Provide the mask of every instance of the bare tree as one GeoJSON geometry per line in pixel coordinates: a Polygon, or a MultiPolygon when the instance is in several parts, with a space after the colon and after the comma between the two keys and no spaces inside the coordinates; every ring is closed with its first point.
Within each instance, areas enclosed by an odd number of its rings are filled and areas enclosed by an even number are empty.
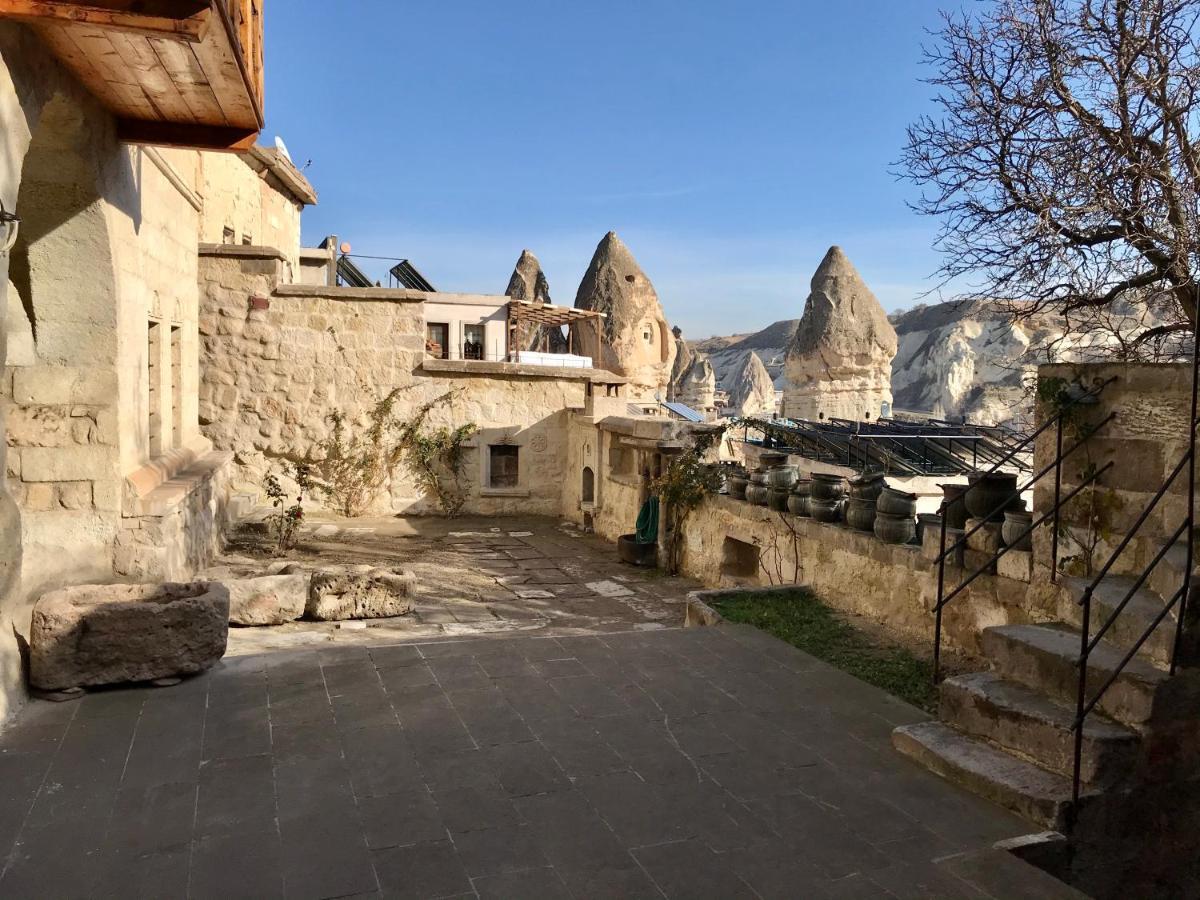
{"type": "Polygon", "coordinates": [[[1196,275],[1200,258],[1200,148],[1196,143],[1200,95],[1200,57],[1195,36],[1200,0],[997,0],[979,15],[945,13],[936,44],[925,52],[941,113],[922,118],[909,128],[902,163],[908,177],[923,189],[915,208],[943,220],[935,247],[945,255],[940,274],[947,280],[969,281],[971,297],[1000,301],[1017,319],[1051,311],[1063,314],[1074,333],[1113,331],[1119,355],[1145,359],[1147,346],[1165,355],[1172,339],[1189,338],[1200,296],[1196,275]]]}

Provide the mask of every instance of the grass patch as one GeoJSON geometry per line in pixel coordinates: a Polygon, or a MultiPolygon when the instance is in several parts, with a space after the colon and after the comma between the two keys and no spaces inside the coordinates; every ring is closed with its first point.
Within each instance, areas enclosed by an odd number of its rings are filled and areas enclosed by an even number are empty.
{"type": "Polygon", "coordinates": [[[844,620],[807,590],[797,588],[762,596],[732,595],[713,604],[719,613],[729,621],[753,625],[822,660],[917,707],[932,713],[937,708],[937,690],[933,683],[932,662],[916,656],[906,648],[880,640],[859,630],[844,620]]]}

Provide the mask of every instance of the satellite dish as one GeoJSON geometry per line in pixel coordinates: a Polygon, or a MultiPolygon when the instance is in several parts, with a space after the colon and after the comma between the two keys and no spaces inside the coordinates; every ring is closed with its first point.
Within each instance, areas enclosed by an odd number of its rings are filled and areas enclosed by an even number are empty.
{"type": "Polygon", "coordinates": [[[290,162],[292,162],[292,158],[283,140],[280,136],[276,136],[274,140],[275,146],[278,151],[290,162]]]}
{"type": "Polygon", "coordinates": [[[340,246],[340,252],[344,255],[348,255],[351,251],[352,248],[350,242],[342,242],[340,246]]]}

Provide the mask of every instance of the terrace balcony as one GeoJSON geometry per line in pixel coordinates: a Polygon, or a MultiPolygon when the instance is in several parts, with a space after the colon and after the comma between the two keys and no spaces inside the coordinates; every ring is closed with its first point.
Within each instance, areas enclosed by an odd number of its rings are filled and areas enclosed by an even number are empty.
{"type": "Polygon", "coordinates": [[[263,29],[261,0],[91,0],[87,4],[65,0],[0,0],[0,16],[29,24],[60,61],[117,118],[118,137],[127,142],[216,150],[240,150],[252,146],[263,124],[263,29]]]}

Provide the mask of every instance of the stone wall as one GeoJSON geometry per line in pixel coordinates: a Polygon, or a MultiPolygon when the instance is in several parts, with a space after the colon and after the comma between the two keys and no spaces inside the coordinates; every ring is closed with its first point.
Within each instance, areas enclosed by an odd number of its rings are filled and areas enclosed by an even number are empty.
{"type": "MultiPolygon", "coordinates": [[[[470,421],[481,429],[466,451],[463,484],[469,496],[465,512],[558,514],[567,450],[567,410],[583,408],[588,384],[603,373],[484,362],[424,359],[424,294],[404,290],[335,288],[284,284],[286,263],[277,252],[266,248],[204,248],[200,276],[203,302],[200,413],[205,432],[217,448],[235,453],[234,492],[259,499],[263,477],[282,457],[321,456],[334,411],[360,426],[369,409],[392,389],[399,389],[396,412],[401,417],[422,404],[453,390],[453,401],[432,411],[429,426],[453,428],[470,421]],[[516,486],[493,487],[489,470],[493,445],[517,446],[519,472],[516,486]]],[[[402,468],[380,495],[372,511],[421,514],[435,511],[402,468]]]]}
{"type": "MultiPolygon", "coordinates": [[[[1104,531],[1107,536],[1094,555],[1099,564],[1127,532],[1187,450],[1187,425],[1190,415],[1190,366],[1177,364],[1111,363],[1042,365],[1037,372],[1040,384],[1069,385],[1078,393],[1115,378],[1097,394],[1095,402],[1079,409],[1074,417],[1081,425],[1096,425],[1112,412],[1115,417],[1096,431],[1063,465],[1063,494],[1080,483],[1089,464],[1099,468],[1111,462],[1113,467],[1100,478],[1101,494],[1107,499],[1103,507],[1104,531]]],[[[1140,572],[1186,515],[1187,478],[1183,471],[1143,528],[1144,538],[1135,541],[1114,567],[1116,572],[1140,572]]],[[[1036,441],[1034,467],[1039,471],[1055,459],[1055,429],[1051,427],[1036,441]]],[[[1051,473],[1034,488],[1034,508],[1041,512],[1053,508],[1053,477],[1051,473]]],[[[1034,536],[1037,560],[1048,567],[1051,558],[1049,529],[1038,529],[1034,536]]],[[[1057,410],[1040,401],[1037,412],[1039,425],[1057,410]]],[[[1068,541],[1060,548],[1060,558],[1082,552],[1068,541]]],[[[1076,432],[1068,425],[1064,435],[1064,450],[1074,442],[1076,432]]]]}

